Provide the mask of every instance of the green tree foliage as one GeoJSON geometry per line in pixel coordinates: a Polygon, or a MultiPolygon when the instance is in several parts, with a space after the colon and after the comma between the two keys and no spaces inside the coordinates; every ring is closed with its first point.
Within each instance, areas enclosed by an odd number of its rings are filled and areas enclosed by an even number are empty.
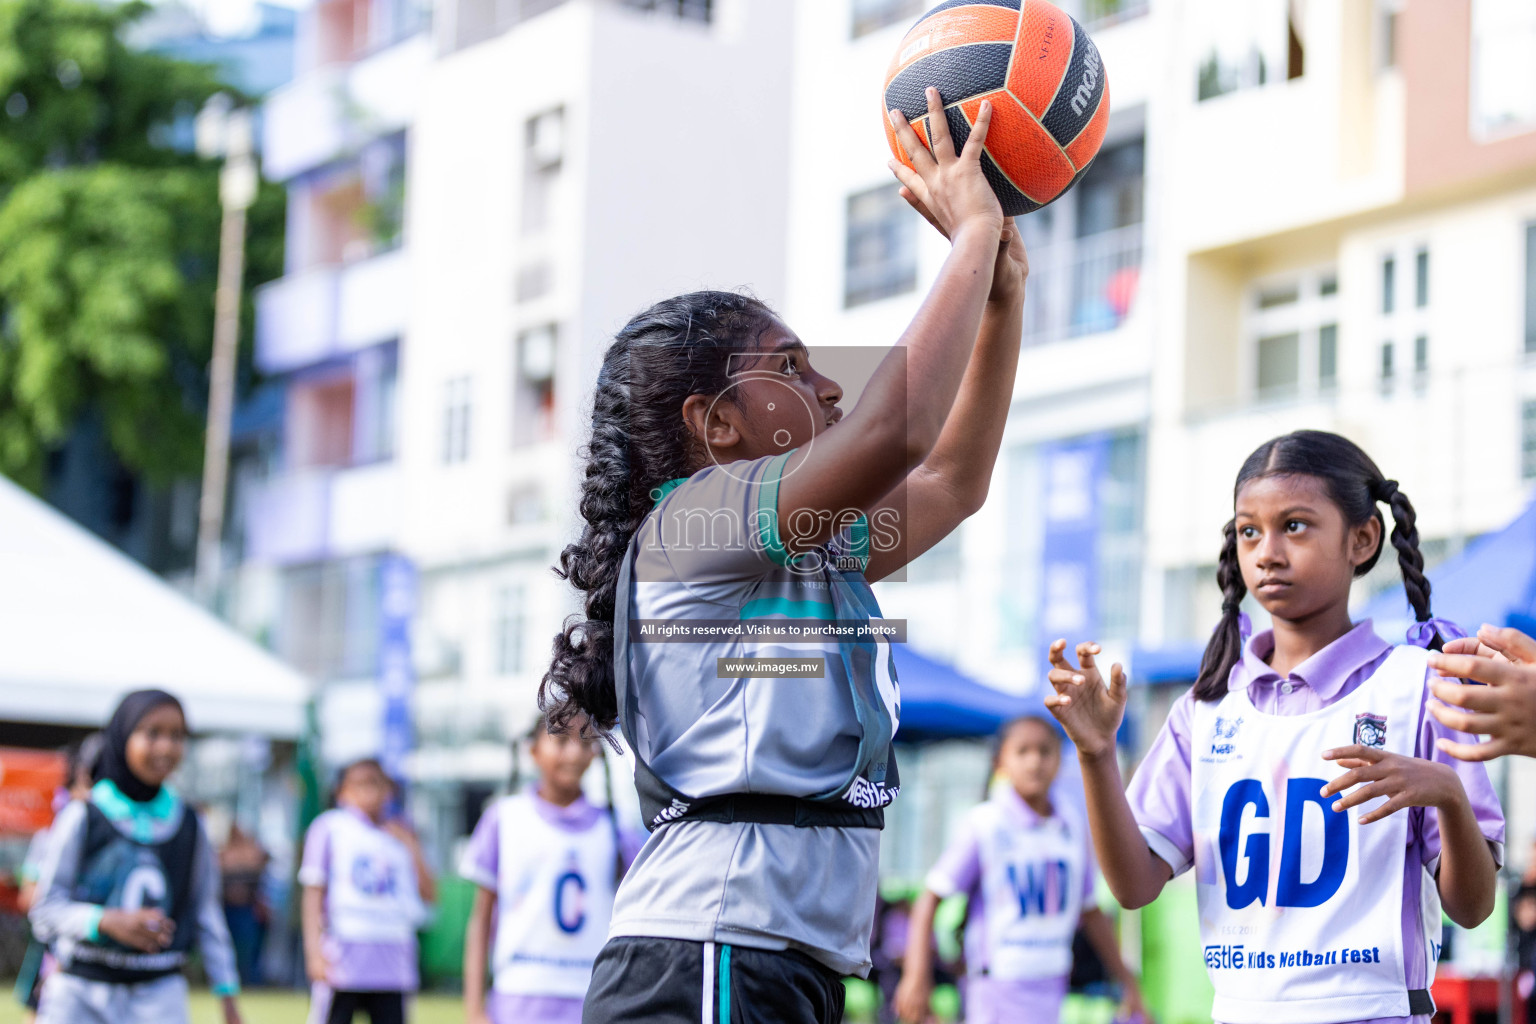
{"type": "MultiPolygon", "coordinates": [[[[48,450],[62,441],[87,408],[98,416],[120,461],[155,481],[199,470],[220,219],[217,164],[170,144],[173,125],[187,121],[221,87],[213,68],[132,50],[121,42],[122,27],[148,10],[142,3],[102,4],[87,0],[0,0],[0,472],[37,487],[48,450]]],[[[252,232],[280,229],[282,193],[268,185],[252,213],[252,232]]],[[[255,247],[246,280],[264,280],[280,272],[281,252],[264,243],[255,247]]]]}

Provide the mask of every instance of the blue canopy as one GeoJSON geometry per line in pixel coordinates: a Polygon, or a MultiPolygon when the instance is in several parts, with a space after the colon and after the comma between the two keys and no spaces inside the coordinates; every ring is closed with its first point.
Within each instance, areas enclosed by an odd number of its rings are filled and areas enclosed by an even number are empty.
{"type": "MultiPolygon", "coordinates": [[[[1531,505],[1505,529],[1480,537],[1459,554],[1429,572],[1433,615],[1454,621],[1472,633],[1482,624],[1511,625],[1528,631],[1536,621],[1536,503],[1531,505]]],[[[1376,621],[1377,632],[1393,641],[1414,619],[1401,583],[1370,601],[1363,613],[1376,621]]],[[[1382,558],[1391,558],[1394,552],[1387,547],[1382,558]]]]}
{"type": "Polygon", "coordinates": [[[901,695],[901,715],[898,739],[907,743],[955,737],[990,736],[1004,721],[1020,715],[1040,712],[1039,700],[1005,693],[960,673],[952,667],[919,654],[906,644],[892,644],[901,695]]]}

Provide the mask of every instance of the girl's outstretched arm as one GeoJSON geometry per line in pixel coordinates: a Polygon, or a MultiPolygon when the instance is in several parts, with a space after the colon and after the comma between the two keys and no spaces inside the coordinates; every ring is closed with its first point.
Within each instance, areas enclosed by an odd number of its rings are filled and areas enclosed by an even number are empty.
{"type": "Polygon", "coordinates": [[[984,305],[990,292],[1004,216],[981,170],[980,159],[991,117],[991,104],[985,103],[960,155],[956,154],[937,89],[929,89],[928,96],[933,152],[920,142],[902,114],[893,111],[892,122],[916,169],[893,163],[894,172],[950,237],[953,248],[929,293],[900,340],[872,375],[857,405],[841,422],[795,452],[782,475],[777,498],[778,521],[785,526],[784,542],[793,552],[816,547],[847,525],[846,513],[871,511],[933,452],[955,401],[980,330],[984,305]]]}
{"type": "Polygon", "coordinates": [[[1096,643],[1080,643],[1076,649],[1079,666],[1074,668],[1065,657],[1066,640],[1059,639],[1051,645],[1049,655],[1052,668],[1047,676],[1055,691],[1045,697],[1046,706],[1061,724],[1078,750],[1091,829],[1100,870],[1119,904],[1129,909],[1141,908],[1154,900],[1172,875],[1172,868],[1147,846],[1129,804],[1116,757],[1115,740],[1127,699],[1125,672],[1118,663],[1112,666],[1108,687],[1093,660],[1101,650],[1096,643]]]}
{"type": "Polygon", "coordinates": [[[1119,1019],[1130,1019],[1146,1013],[1143,998],[1136,975],[1126,965],[1122,956],[1113,923],[1101,909],[1094,907],[1083,912],[1080,918],[1080,926],[1086,938],[1105,967],[1122,989],[1121,1003],[1118,1014],[1119,1019]]]}
{"type": "Polygon", "coordinates": [[[492,923],[497,901],[497,894],[477,885],[471,912],[466,929],[463,959],[463,984],[465,1013],[468,1024],[489,1024],[486,1008],[486,985],[492,923]]]}
{"type": "MultiPolygon", "coordinates": [[[[993,284],[984,309],[980,331],[951,412],[931,453],[880,505],[900,515],[901,542],[889,550],[874,549],[864,575],[871,581],[883,578],[937,544],[985,503],[1006,423],[1016,377],[1022,335],[1023,305],[1029,261],[1016,223],[1005,224],[993,269],[993,284]]],[[[942,228],[905,187],[902,195],[942,233],[942,228]]]]}
{"type": "Polygon", "coordinates": [[[934,922],[940,898],[933,890],[924,889],[913,906],[909,923],[907,946],[902,964],[901,980],[895,993],[895,1009],[899,1020],[921,1023],[929,1018],[932,993],[932,939],[934,922]]]}

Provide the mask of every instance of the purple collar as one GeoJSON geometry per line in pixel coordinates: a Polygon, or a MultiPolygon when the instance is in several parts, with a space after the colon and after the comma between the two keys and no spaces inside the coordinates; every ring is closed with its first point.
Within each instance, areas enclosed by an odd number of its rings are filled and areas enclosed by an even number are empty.
{"type": "MultiPolygon", "coordinates": [[[[1305,660],[1290,673],[1289,681],[1303,682],[1325,703],[1335,698],[1346,681],[1358,670],[1379,658],[1390,649],[1390,645],[1374,633],[1371,620],[1367,619],[1353,626],[1348,632],[1305,660]]],[[[1229,680],[1229,689],[1241,689],[1259,685],[1274,686],[1286,681],[1265,661],[1273,654],[1275,643],[1272,629],[1253,636],[1247,645],[1229,680]]]]}
{"type": "Polygon", "coordinates": [[[589,802],[583,794],[570,804],[562,807],[543,798],[537,791],[536,786],[530,786],[526,792],[537,814],[547,823],[567,831],[578,832],[591,828],[602,816],[603,810],[589,802]]]}

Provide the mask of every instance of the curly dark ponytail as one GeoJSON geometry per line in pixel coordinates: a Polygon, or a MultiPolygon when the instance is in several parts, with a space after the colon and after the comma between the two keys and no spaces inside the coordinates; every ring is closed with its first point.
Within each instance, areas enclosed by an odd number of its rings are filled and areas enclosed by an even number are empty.
{"type": "Polygon", "coordinates": [[[736,293],[704,291],[663,300],[635,317],[618,333],[604,357],[595,388],[590,441],[581,452],[585,460],[579,507],[585,526],[579,539],[565,548],[554,571],[585,594],[584,617],[572,616],[554,639],[552,665],[540,683],[539,704],[553,732],[563,731],[578,716],[585,716],[600,730],[612,729],[617,719],[613,665],[613,627],[619,570],[635,532],[654,504],[651,491],[668,480],[689,475],[701,466],[705,451],[689,430],[681,412],[684,401],[693,394],[718,395],[729,386],[730,355],[751,349],[758,336],[775,321],[773,312],[757,299],[736,293]]]}
{"type": "MultiPolygon", "coordinates": [[[[1306,475],[1322,479],[1349,526],[1360,526],[1372,518],[1386,528],[1378,503],[1389,506],[1394,522],[1390,540],[1397,553],[1407,595],[1418,623],[1431,620],[1430,583],[1424,575],[1414,508],[1395,480],[1386,479],[1372,459],[1354,443],[1336,434],[1312,430],[1302,430],[1270,440],[1251,453],[1239,471],[1234,488],[1234,501],[1244,485],[1263,476],[1306,475]]],[[[1223,593],[1223,619],[1207,646],[1193,692],[1197,700],[1210,701],[1226,696],[1229,673],[1241,657],[1240,604],[1246,593],[1237,557],[1235,521],[1228,522],[1218,568],[1218,581],[1223,593]]],[[[1354,571],[1355,578],[1366,575],[1379,561],[1382,545],[1354,571]]],[[[1441,650],[1444,639],[1436,633],[1430,643],[1431,649],[1441,650]]]]}

